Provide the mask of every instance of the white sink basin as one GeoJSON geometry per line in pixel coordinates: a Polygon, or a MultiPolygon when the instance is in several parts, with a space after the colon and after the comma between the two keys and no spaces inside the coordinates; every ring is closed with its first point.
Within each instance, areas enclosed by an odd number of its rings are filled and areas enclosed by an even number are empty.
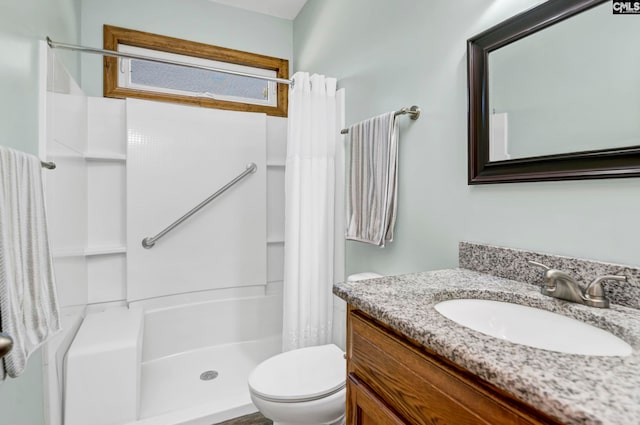
{"type": "Polygon", "coordinates": [[[629,356],[632,352],[631,346],[611,333],[577,320],[562,315],[539,309],[506,302],[472,299],[454,299],[435,304],[435,309],[444,316],[464,326],[488,335],[515,343],[542,349],[564,353],[599,356],[629,356]]]}

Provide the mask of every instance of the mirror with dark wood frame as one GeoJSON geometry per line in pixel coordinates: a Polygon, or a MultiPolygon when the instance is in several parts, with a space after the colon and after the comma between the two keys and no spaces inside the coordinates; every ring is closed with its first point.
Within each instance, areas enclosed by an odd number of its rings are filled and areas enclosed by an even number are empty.
{"type": "MultiPolygon", "coordinates": [[[[507,46],[511,49],[518,40],[527,41],[542,34],[546,30],[550,31],[559,28],[554,25],[563,24],[580,14],[594,12],[597,5],[603,8],[599,13],[611,14],[611,2],[604,0],[551,0],[513,17],[468,40],[467,51],[469,108],[468,113],[468,184],[475,184],[605,178],[640,177],[640,142],[621,143],[612,135],[609,139],[606,128],[602,130],[602,143],[596,148],[579,148],[582,144],[573,145],[557,152],[540,152],[533,155],[490,156],[491,145],[491,126],[492,116],[490,97],[497,95],[489,89],[490,72],[493,72],[491,82],[497,87],[496,79],[503,76],[494,69],[496,62],[507,46]]],[[[569,129],[572,125],[576,134],[588,134],[588,114],[572,113],[574,120],[565,124],[569,129]]],[[[574,33],[575,38],[592,66],[598,61],[594,44],[574,33]]],[[[546,120],[529,118],[528,125],[534,124],[540,128],[521,126],[521,132],[537,132],[541,134],[553,132],[546,120]]],[[[636,106],[640,104],[640,98],[632,87],[640,87],[640,81],[636,81],[634,85],[621,87],[636,106]]],[[[602,103],[591,84],[585,83],[583,89],[579,85],[577,89],[592,97],[594,103],[602,103]]],[[[514,123],[518,113],[530,106],[524,103],[513,108],[514,123]]],[[[548,104],[574,101],[561,99],[554,94],[548,104]]],[[[495,118],[499,116],[494,114],[494,130],[507,131],[495,118]]],[[[623,19],[638,19],[637,26],[640,30],[640,15],[617,17],[623,19]]],[[[572,58],[576,55],[574,50],[559,55],[572,58]]],[[[560,75],[556,78],[572,78],[581,73],[560,75]]],[[[603,80],[614,79],[616,75],[604,75],[597,77],[603,80]]],[[[527,58],[532,51],[523,50],[521,57],[527,58]]],[[[627,55],[637,55],[637,49],[631,48],[627,55]]],[[[582,69],[586,71],[592,67],[587,63],[582,69]]],[[[640,129],[640,114],[635,119],[640,129]]],[[[616,44],[634,44],[633,40],[616,44]]],[[[530,136],[533,140],[545,136],[530,136]]],[[[577,107],[581,102],[575,100],[577,107]]]]}

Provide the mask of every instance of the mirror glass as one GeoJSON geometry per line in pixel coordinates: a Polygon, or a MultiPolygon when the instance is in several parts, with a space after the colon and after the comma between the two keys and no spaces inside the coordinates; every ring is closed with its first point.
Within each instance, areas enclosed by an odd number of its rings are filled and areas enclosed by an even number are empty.
{"type": "Polygon", "coordinates": [[[610,1],[605,3],[492,51],[488,54],[489,120],[489,162],[567,153],[635,146],[640,146],[640,49],[638,45],[640,38],[640,16],[613,15],[610,1]]]}

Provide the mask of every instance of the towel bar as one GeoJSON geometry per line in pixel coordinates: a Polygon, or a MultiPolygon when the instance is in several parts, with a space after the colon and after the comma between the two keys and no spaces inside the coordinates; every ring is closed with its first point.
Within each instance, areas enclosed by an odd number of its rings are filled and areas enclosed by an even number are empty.
{"type": "MultiPolygon", "coordinates": [[[[417,120],[420,116],[421,112],[421,108],[416,105],[414,105],[409,108],[405,107],[404,107],[394,113],[394,116],[409,114],[411,119],[413,120],[417,120]]],[[[340,134],[348,134],[349,132],[349,128],[346,128],[341,130],[340,134]]]]}

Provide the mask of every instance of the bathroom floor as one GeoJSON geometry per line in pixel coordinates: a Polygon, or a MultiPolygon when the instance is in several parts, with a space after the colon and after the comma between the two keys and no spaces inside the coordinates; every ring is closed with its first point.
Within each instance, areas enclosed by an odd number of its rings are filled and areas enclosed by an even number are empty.
{"type": "Polygon", "coordinates": [[[213,425],[272,425],[273,423],[272,421],[266,418],[258,412],[253,414],[244,416],[215,424],[213,425]]]}

